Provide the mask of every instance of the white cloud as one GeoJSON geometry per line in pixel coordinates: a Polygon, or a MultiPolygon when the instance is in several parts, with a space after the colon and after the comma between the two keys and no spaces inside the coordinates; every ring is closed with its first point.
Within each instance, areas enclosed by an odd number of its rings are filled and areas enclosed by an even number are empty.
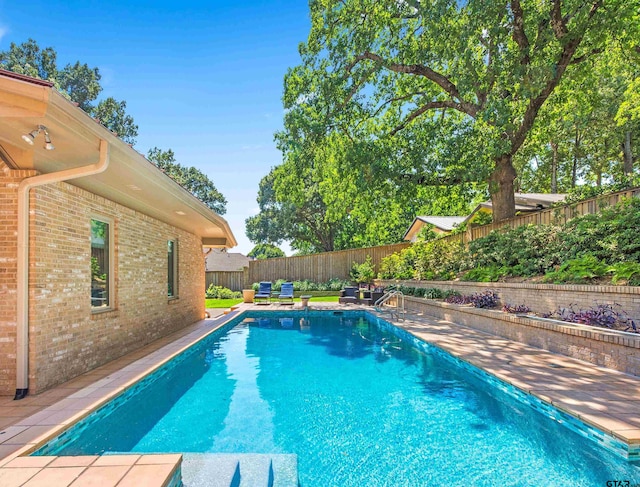
{"type": "Polygon", "coordinates": [[[2,25],[0,25],[0,40],[1,42],[3,38],[8,32],[9,31],[8,28],[2,25]]]}

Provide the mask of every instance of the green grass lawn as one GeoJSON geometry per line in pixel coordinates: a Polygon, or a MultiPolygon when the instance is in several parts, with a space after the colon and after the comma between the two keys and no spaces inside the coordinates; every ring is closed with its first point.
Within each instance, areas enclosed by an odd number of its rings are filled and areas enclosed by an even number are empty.
{"type": "Polygon", "coordinates": [[[228,308],[232,306],[243,302],[243,298],[238,298],[234,299],[206,299],[205,304],[205,308],[228,308]]]}
{"type": "MultiPolygon", "coordinates": [[[[206,299],[205,306],[207,308],[228,308],[235,305],[243,302],[243,299],[240,298],[236,299],[206,299]]],[[[338,296],[322,296],[318,297],[312,297],[309,302],[338,302],[338,296]]],[[[294,302],[300,302],[300,298],[294,298],[294,302]]]]}

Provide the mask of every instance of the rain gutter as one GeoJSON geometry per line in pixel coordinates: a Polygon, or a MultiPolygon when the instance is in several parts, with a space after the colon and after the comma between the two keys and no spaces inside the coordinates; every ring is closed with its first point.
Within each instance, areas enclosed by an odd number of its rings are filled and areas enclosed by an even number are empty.
{"type": "Polygon", "coordinates": [[[109,144],[101,138],[99,150],[100,154],[98,162],[94,164],[31,177],[23,180],[20,184],[18,190],[17,253],[17,311],[16,334],[16,392],[14,400],[22,399],[27,396],[29,384],[29,261],[30,189],[42,185],[66,181],[97,174],[104,172],[109,164],[109,144]]]}

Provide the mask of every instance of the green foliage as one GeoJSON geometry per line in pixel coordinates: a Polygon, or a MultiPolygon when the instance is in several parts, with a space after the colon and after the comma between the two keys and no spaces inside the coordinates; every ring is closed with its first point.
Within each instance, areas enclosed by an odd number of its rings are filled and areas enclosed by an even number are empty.
{"type": "Polygon", "coordinates": [[[92,102],[96,100],[102,89],[100,83],[101,77],[98,68],[92,68],[78,61],[72,64],[68,64],[60,71],[57,66],[57,53],[53,47],[40,48],[35,40],[31,38],[21,44],[11,43],[8,51],[0,52],[0,67],[7,70],[52,82],[56,88],[86,112],[98,120],[108,129],[115,133],[124,141],[133,145],[136,137],[138,128],[131,116],[126,114],[126,101],[118,101],[111,97],[104,99],[94,106],[92,102]]]}
{"type": "MultiPolygon", "coordinates": [[[[334,278],[327,282],[321,283],[317,283],[309,280],[297,281],[292,281],[294,291],[339,291],[351,285],[351,281],[334,278]]],[[[276,292],[280,291],[283,283],[288,281],[284,279],[279,279],[273,283],[272,290],[276,292]]],[[[258,291],[259,287],[259,283],[252,283],[252,289],[258,291]]]]}
{"type": "Polygon", "coordinates": [[[285,257],[286,255],[282,250],[274,245],[270,244],[258,244],[247,254],[248,256],[259,260],[264,259],[274,258],[285,257]]]}
{"type": "Polygon", "coordinates": [[[411,247],[415,252],[414,279],[452,279],[455,275],[465,264],[466,253],[462,242],[458,241],[449,241],[442,239],[438,239],[421,244],[416,244],[411,247]]]}
{"type": "Polygon", "coordinates": [[[229,289],[222,286],[218,286],[211,284],[206,291],[206,298],[211,299],[235,299],[243,297],[241,292],[234,292],[229,289]]]}
{"type": "Polygon", "coordinates": [[[614,207],[606,208],[597,214],[587,215],[571,219],[563,228],[565,251],[564,260],[579,257],[584,254],[589,253],[609,264],[627,261],[640,262],[640,237],[638,233],[640,226],[640,199],[635,198],[622,202],[614,207]]]}
{"type": "Polygon", "coordinates": [[[96,107],[91,110],[90,114],[104,126],[115,134],[125,142],[133,146],[136,140],[135,138],[138,134],[138,127],[131,116],[126,114],[126,101],[118,101],[112,96],[100,101],[96,107]]]}
{"type": "Polygon", "coordinates": [[[57,60],[57,52],[51,47],[41,49],[33,38],[29,38],[27,41],[19,45],[12,42],[8,51],[0,52],[0,67],[6,70],[32,77],[49,81],[55,83],[58,77],[57,60]]]}
{"type": "Polygon", "coordinates": [[[462,277],[465,281],[495,282],[507,276],[529,277],[543,274],[548,282],[579,282],[611,274],[615,282],[623,281],[635,286],[640,280],[640,234],[640,199],[633,198],[608,208],[603,208],[600,213],[576,217],[563,225],[526,225],[513,229],[506,227],[492,232],[488,235],[470,242],[467,250],[459,243],[439,239],[424,243],[417,243],[398,253],[386,257],[381,261],[379,277],[383,279],[449,279],[466,270],[462,277]]]}
{"type": "Polygon", "coordinates": [[[425,242],[433,240],[437,238],[438,236],[434,229],[434,226],[430,224],[425,224],[419,231],[416,237],[416,242],[425,242]]]}
{"type": "Polygon", "coordinates": [[[547,272],[543,278],[544,282],[563,283],[578,283],[604,276],[608,270],[608,266],[592,254],[585,254],[582,257],[570,260],[561,265],[557,270],[553,271],[547,272]]]}
{"type": "Polygon", "coordinates": [[[399,252],[383,258],[380,265],[379,278],[384,279],[451,279],[464,265],[466,255],[463,244],[459,242],[452,242],[441,239],[421,243],[417,243],[399,252]]]}
{"type": "Polygon", "coordinates": [[[551,225],[524,225],[514,229],[506,228],[492,232],[485,237],[477,239],[469,243],[469,250],[471,257],[471,268],[509,268],[503,275],[531,276],[544,273],[548,269],[559,264],[562,260],[563,239],[559,239],[561,228],[551,225]]]}
{"type": "MultiPolygon", "coordinates": [[[[545,2],[532,2],[506,9],[504,2],[477,0],[463,2],[441,1],[426,2],[385,0],[315,0],[311,2],[311,30],[307,42],[300,46],[301,64],[289,70],[285,79],[285,128],[278,138],[285,155],[294,154],[299,164],[317,168],[321,153],[325,159],[334,159],[330,169],[342,176],[351,173],[352,180],[328,183],[337,190],[330,199],[341,202],[342,209],[351,206],[353,190],[360,180],[382,182],[428,185],[449,185],[476,182],[490,183],[492,198],[511,207],[495,206],[500,219],[515,211],[509,197],[513,191],[511,184],[518,174],[511,161],[525,143],[538,118],[543,120],[531,151],[516,162],[528,169],[527,183],[542,179],[534,166],[553,132],[543,130],[548,122],[572,115],[573,105],[563,102],[571,97],[579,86],[588,87],[591,96],[605,79],[612,88],[579,111],[582,116],[603,105],[597,120],[614,119],[616,105],[611,103],[627,84],[631,69],[609,61],[614,46],[637,46],[637,2],[613,0],[604,7],[600,2],[560,2],[558,13],[545,2]],[[357,157],[335,150],[335,136],[358,147],[357,157]],[[556,91],[561,95],[548,113],[545,104],[556,91]],[[608,61],[594,68],[598,55],[608,61]],[[563,80],[574,82],[563,92],[563,80]],[[577,75],[594,71],[594,76],[577,75]]],[[[612,142],[597,154],[610,154],[620,144],[612,142]]],[[[570,137],[572,124],[567,124],[562,137],[570,137]]],[[[545,177],[551,172],[545,164],[545,177]]]]}
{"type": "Polygon", "coordinates": [[[612,274],[612,283],[617,284],[624,282],[629,285],[640,286],[640,263],[636,262],[619,262],[609,267],[608,272],[612,274]]]}
{"type": "Polygon", "coordinates": [[[227,201],[223,195],[218,191],[214,184],[206,175],[196,168],[184,166],[176,162],[175,155],[171,149],[164,151],[156,147],[148,151],[147,158],[150,161],[212,210],[221,215],[226,214],[226,205],[227,201]]]}
{"type": "Polygon", "coordinates": [[[361,283],[368,284],[372,282],[375,277],[375,271],[371,256],[368,255],[363,263],[353,262],[352,267],[350,272],[350,276],[353,281],[360,284],[361,283]]]}
{"type": "Polygon", "coordinates": [[[493,219],[492,218],[492,213],[487,211],[478,211],[473,217],[471,221],[471,226],[480,226],[492,223],[493,219]]]}
{"type": "Polygon", "coordinates": [[[496,282],[507,275],[509,274],[509,269],[505,267],[498,267],[494,265],[489,267],[477,267],[468,271],[462,276],[462,280],[466,281],[483,282],[496,282]]]}
{"type": "Polygon", "coordinates": [[[91,257],[91,271],[92,281],[95,280],[106,281],[107,274],[101,272],[101,268],[97,258],[95,257],[91,257]]]}

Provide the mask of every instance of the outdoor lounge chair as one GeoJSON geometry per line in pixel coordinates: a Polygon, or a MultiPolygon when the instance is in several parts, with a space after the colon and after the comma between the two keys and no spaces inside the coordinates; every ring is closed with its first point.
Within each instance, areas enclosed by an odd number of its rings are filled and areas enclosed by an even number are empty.
{"type": "Polygon", "coordinates": [[[257,304],[270,304],[271,292],[272,282],[260,282],[258,291],[254,297],[254,302],[257,304]]]}
{"type": "Polygon", "coordinates": [[[279,295],[278,300],[280,304],[293,304],[294,293],[293,284],[292,282],[284,282],[281,287],[281,291],[279,295]]]}
{"type": "Polygon", "coordinates": [[[357,304],[359,300],[359,290],[357,287],[347,286],[342,290],[340,291],[339,304],[345,304],[350,303],[357,304]]]}

